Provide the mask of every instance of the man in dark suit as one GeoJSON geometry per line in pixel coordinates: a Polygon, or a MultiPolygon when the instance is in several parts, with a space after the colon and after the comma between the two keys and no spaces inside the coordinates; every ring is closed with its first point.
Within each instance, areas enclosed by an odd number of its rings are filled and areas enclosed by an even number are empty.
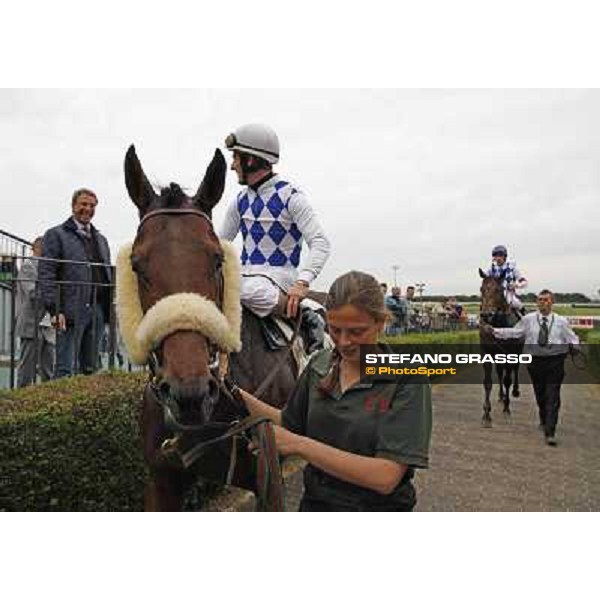
{"type": "Polygon", "coordinates": [[[109,245],[105,237],[91,224],[98,200],[93,191],[83,188],[75,191],[72,198],[72,215],[67,221],[47,231],[43,239],[42,250],[44,259],[39,266],[39,278],[44,304],[52,316],[53,324],[57,330],[55,379],[77,373],[91,374],[99,368],[99,348],[105,323],[109,320],[112,276],[109,245]]]}

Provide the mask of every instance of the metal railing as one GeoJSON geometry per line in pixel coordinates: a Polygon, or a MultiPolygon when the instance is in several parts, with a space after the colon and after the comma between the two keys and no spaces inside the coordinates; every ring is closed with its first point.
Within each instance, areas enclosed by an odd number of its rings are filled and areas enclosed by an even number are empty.
{"type": "Polygon", "coordinates": [[[32,245],[29,241],[0,229],[0,355],[0,367],[11,359],[11,330],[13,321],[14,309],[12,305],[14,297],[12,291],[11,282],[14,264],[18,270],[24,259],[32,254],[32,245]]]}
{"type": "Polygon", "coordinates": [[[405,333],[433,333],[453,331],[460,331],[478,328],[478,315],[472,315],[464,312],[459,316],[452,315],[434,305],[417,302],[413,302],[408,309],[408,314],[399,319],[391,318],[386,327],[386,335],[401,335],[405,333]]]}
{"type": "MultiPolygon", "coordinates": [[[[108,264],[54,259],[31,256],[29,243],[12,235],[3,248],[9,247],[14,253],[0,255],[0,387],[14,388],[17,382],[18,364],[24,357],[23,350],[28,342],[35,350],[27,354],[29,359],[35,360],[35,364],[21,364],[22,371],[33,372],[33,380],[26,383],[36,383],[42,376],[41,369],[40,343],[52,337],[49,332],[55,331],[55,335],[63,335],[64,331],[58,331],[52,326],[44,304],[44,295],[47,302],[50,291],[54,296],[55,313],[61,313],[65,310],[67,302],[72,306],[78,307],[67,324],[76,338],[85,330],[89,341],[88,352],[92,371],[104,368],[133,369],[118,335],[114,300],[115,292],[114,266],[108,264]],[[24,260],[35,262],[36,266],[44,262],[72,265],[89,269],[87,281],[78,280],[29,278],[22,275],[24,260]],[[19,315],[23,319],[28,318],[33,337],[26,336],[17,337],[16,326],[19,315]],[[109,284],[94,279],[92,269],[110,268],[111,276],[109,284]],[[108,310],[108,320],[100,330],[98,319],[102,313],[97,309],[104,305],[108,310]]],[[[75,342],[71,373],[76,374],[81,372],[82,358],[79,353],[79,344],[75,342]]]]}

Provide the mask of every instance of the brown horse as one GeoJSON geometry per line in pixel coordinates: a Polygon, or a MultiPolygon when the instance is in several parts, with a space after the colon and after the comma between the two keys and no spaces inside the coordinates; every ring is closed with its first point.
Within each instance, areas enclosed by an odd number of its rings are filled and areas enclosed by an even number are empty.
{"type": "MultiPolygon", "coordinates": [[[[505,297],[502,279],[488,276],[479,268],[479,274],[482,279],[481,294],[480,323],[496,327],[509,327],[513,326],[515,318],[505,297]]],[[[503,414],[508,417],[510,413],[510,390],[512,385],[512,397],[519,397],[518,364],[495,364],[499,387],[499,400],[503,405],[503,414]]],[[[523,349],[523,342],[514,340],[496,340],[492,334],[480,328],[480,347],[483,354],[493,355],[510,353],[521,354],[523,349]]],[[[492,363],[483,363],[484,373],[484,388],[485,392],[482,423],[487,427],[492,426],[490,397],[492,388],[492,363]]]]}
{"type": "MultiPolygon", "coordinates": [[[[223,194],[227,166],[222,154],[218,149],[195,196],[189,197],[174,183],[156,193],[146,177],[132,145],[125,157],[125,180],[128,193],[139,211],[140,223],[134,244],[120,253],[118,264],[117,289],[120,324],[130,356],[140,364],[150,364],[152,377],[144,393],[142,424],[144,454],[151,476],[145,492],[145,509],[150,510],[179,510],[183,508],[186,492],[199,476],[222,483],[229,469],[229,482],[256,491],[256,461],[245,445],[233,446],[233,437],[212,445],[212,440],[221,439],[246,410],[228,393],[218,375],[218,358],[221,351],[234,352],[240,350],[239,260],[230,246],[217,238],[211,220],[212,210],[223,194]],[[204,447],[193,469],[173,459],[173,445],[184,449],[204,447]]],[[[244,351],[231,355],[230,371],[242,387],[254,391],[276,363],[283,363],[280,373],[262,398],[271,404],[281,406],[287,399],[295,380],[291,360],[279,360],[280,352],[266,353],[255,322],[248,318],[242,337],[244,351]]]]}

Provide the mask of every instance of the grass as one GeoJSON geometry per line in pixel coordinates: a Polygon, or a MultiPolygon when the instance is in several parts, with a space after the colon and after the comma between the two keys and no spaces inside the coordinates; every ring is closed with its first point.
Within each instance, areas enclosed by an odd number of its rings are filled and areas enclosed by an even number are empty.
{"type": "Polygon", "coordinates": [[[467,344],[478,343],[479,339],[479,330],[469,330],[467,331],[446,332],[426,333],[416,333],[399,336],[384,336],[381,341],[388,344],[467,344]]]}

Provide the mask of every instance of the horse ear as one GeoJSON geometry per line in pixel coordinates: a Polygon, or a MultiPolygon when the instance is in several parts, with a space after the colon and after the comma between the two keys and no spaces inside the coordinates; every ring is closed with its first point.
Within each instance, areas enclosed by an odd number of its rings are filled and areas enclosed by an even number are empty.
{"type": "Polygon", "coordinates": [[[134,145],[131,145],[127,151],[124,164],[125,180],[126,186],[130,197],[139,210],[141,216],[144,214],[156,196],[153,188],[146,177],[136,153],[134,145]]]}
{"type": "Polygon", "coordinates": [[[221,151],[216,149],[214,156],[206,171],[204,178],[193,200],[198,207],[209,216],[212,216],[212,210],[222,197],[225,185],[226,173],[226,161],[221,151]]]}
{"type": "Polygon", "coordinates": [[[479,269],[479,274],[482,279],[486,278],[486,275],[484,271],[480,268],[479,269]]]}

